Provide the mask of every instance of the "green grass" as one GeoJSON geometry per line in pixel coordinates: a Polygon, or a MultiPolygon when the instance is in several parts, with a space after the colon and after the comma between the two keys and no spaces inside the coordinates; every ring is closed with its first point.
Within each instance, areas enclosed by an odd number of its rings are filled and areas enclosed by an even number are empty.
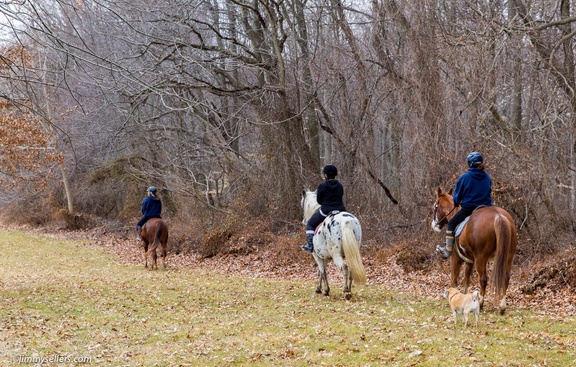
{"type": "Polygon", "coordinates": [[[315,296],[313,282],[280,281],[216,275],[198,269],[149,271],[140,266],[121,265],[114,257],[82,243],[11,231],[0,231],[0,366],[17,365],[21,357],[70,358],[60,363],[46,365],[163,366],[491,366],[576,366],[576,321],[574,317],[564,318],[511,308],[503,318],[493,309],[481,313],[479,327],[454,325],[446,301],[415,297],[391,292],[380,286],[355,287],[352,301],[343,300],[340,284],[333,280],[331,297],[315,296]],[[88,357],[91,361],[85,364],[73,362],[75,357],[88,357]]]}

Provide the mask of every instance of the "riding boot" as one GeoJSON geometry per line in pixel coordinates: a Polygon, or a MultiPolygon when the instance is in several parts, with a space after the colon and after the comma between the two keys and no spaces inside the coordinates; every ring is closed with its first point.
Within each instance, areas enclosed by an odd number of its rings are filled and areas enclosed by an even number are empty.
{"type": "Polygon", "coordinates": [[[444,258],[448,258],[451,256],[455,240],[455,239],[452,233],[448,234],[447,232],[445,246],[439,246],[439,244],[436,248],[436,251],[441,254],[444,258]]]}
{"type": "Polygon", "coordinates": [[[142,242],[141,232],[141,228],[142,227],[138,226],[136,228],[137,233],[137,237],[136,240],[140,242],[141,240],[142,242]]]}
{"type": "Polygon", "coordinates": [[[307,234],[307,244],[300,247],[304,250],[311,253],[313,252],[313,240],[314,234],[307,234]]]}

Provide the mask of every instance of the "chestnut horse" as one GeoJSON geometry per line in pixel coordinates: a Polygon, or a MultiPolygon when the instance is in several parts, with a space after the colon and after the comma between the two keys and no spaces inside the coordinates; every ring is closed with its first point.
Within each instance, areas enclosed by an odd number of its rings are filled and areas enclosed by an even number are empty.
{"type": "Polygon", "coordinates": [[[144,252],[145,267],[148,268],[148,256],[152,256],[152,262],[151,269],[157,269],[157,254],[156,249],[159,247],[160,254],[164,268],[166,268],[167,242],[168,242],[168,227],[165,221],[159,218],[152,218],[146,222],[141,231],[141,236],[143,244],[144,252]]]}
{"type": "MultiPolygon", "coordinates": [[[[317,295],[323,292],[321,287],[325,284],[324,295],[328,297],[330,291],[326,271],[327,263],[332,259],[343,275],[344,281],[343,291],[346,299],[351,299],[352,295],[351,290],[353,281],[358,284],[366,284],[366,276],[360,252],[360,247],[362,236],[361,226],[357,218],[349,212],[340,212],[327,215],[323,223],[319,225],[313,238],[314,250],[312,254],[318,266],[319,282],[316,291],[317,295]]],[[[316,192],[304,190],[301,204],[304,210],[304,217],[304,225],[320,206],[317,202],[316,192]]]]}
{"type": "MultiPolygon", "coordinates": [[[[490,259],[494,259],[493,272],[493,281],[496,303],[499,303],[500,314],[504,314],[506,309],[506,293],[509,283],[512,263],[517,243],[517,231],[513,220],[509,213],[500,207],[492,206],[486,206],[478,208],[473,212],[454,245],[454,253],[451,257],[451,286],[456,288],[462,264],[466,262],[466,267],[464,279],[464,294],[468,290],[471,274],[474,268],[478,273],[480,288],[480,306],[483,304],[488,278],[486,270],[487,263],[490,259]]],[[[435,203],[433,207],[433,215],[432,228],[439,233],[456,212],[453,201],[452,190],[447,193],[438,188],[435,203]]]]}

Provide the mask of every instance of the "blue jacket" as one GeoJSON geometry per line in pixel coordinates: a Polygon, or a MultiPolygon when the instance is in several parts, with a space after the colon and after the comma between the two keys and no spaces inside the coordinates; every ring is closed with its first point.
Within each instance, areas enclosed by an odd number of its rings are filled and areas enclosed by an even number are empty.
{"type": "Polygon", "coordinates": [[[343,201],[344,189],[341,183],[337,180],[333,179],[328,179],[318,185],[317,192],[317,201],[321,206],[321,210],[324,215],[328,214],[330,211],[334,210],[345,211],[346,209],[343,201]]]}
{"type": "Polygon", "coordinates": [[[482,169],[478,168],[469,168],[467,172],[460,176],[456,184],[453,197],[455,206],[460,206],[463,208],[471,208],[473,209],[479,206],[492,206],[491,190],[492,184],[491,179],[488,173],[482,169]]]}
{"type": "Polygon", "coordinates": [[[160,217],[162,209],[162,204],[161,200],[156,198],[153,196],[149,196],[144,199],[144,200],[142,204],[142,212],[143,216],[150,217],[160,217]]]}

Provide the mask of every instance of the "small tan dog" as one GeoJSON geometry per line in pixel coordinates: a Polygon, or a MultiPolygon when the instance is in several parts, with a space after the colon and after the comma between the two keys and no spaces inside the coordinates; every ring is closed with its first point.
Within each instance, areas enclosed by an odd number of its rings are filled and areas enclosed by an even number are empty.
{"type": "Polygon", "coordinates": [[[480,308],[478,291],[477,290],[472,293],[467,294],[463,294],[455,288],[449,288],[444,294],[444,296],[449,302],[454,318],[454,323],[457,324],[457,314],[462,314],[463,318],[464,326],[467,327],[468,317],[471,312],[474,313],[476,322],[475,325],[477,328],[478,321],[478,317],[480,308]]]}

